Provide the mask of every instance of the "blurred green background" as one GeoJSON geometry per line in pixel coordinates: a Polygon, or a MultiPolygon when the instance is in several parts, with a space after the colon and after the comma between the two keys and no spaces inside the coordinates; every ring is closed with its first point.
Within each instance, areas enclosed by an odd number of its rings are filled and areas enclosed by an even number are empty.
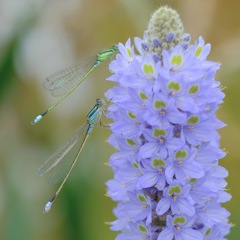
{"type": "Polygon", "coordinates": [[[38,168],[58,146],[66,140],[83,121],[88,111],[95,102],[96,97],[102,97],[104,92],[113,85],[104,80],[109,74],[106,63],[95,71],[79,88],[40,123],[34,126],[29,123],[34,117],[57,100],[41,86],[45,77],[59,69],[78,63],[82,59],[110,46],[114,43],[125,42],[129,37],[142,36],[152,12],[161,5],[168,4],[180,13],[186,32],[190,33],[194,42],[201,35],[213,45],[209,59],[221,62],[222,66],[217,75],[225,89],[227,95],[225,103],[219,111],[217,116],[229,125],[220,131],[222,137],[221,144],[229,152],[226,158],[219,162],[229,170],[228,190],[233,196],[232,201],[224,205],[231,213],[231,222],[236,225],[228,237],[229,240],[237,240],[240,234],[239,181],[240,108],[238,101],[240,94],[240,17],[239,13],[240,1],[235,0],[178,0],[172,1],[140,0],[0,0],[0,193],[0,239],[13,240],[17,239],[36,240],[111,239],[116,235],[103,222],[114,220],[112,210],[115,204],[105,196],[105,181],[112,177],[111,169],[104,165],[114,149],[105,142],[110,133],[107,129],[96,128],[88,140],[80,160],[71,175],[49,214],[43,214],[42,210],[46,202],[59,185],[50,185],[45,177],[40,178],[35,174],[38,168]]]}

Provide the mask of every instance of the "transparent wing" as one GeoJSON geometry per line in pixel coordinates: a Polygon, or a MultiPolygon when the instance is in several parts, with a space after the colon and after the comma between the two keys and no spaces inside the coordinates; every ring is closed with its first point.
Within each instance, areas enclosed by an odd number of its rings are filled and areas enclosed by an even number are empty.
{"type": "Polygon", "coordinates": [[[79,81],[83,81],[88,74],[88,72],[90,72],[96,61],[96,56],[94,56],[86,60],[80,64],[75,66],[68,67],[57,72],[56,72],[48,77],[47,77],[43,83],[44,88],[50,91],[51,91],[52,96],[57,97],[55,96],[60,96],[66,93],[76,85],[79,81]]]}
{"type": "Polygon", "coordinates": [[[48,174],[48,178],[50,182],[54,184],[59,182],[64,179],[68,172],[83,143],[86,136],[87,131],[88,127],[89,126],[87,120],[75,133],[72,137],[71,137],[52,154],[46,161],[38,170],[37,173],[41,176],[45,174],[48,174]]]}

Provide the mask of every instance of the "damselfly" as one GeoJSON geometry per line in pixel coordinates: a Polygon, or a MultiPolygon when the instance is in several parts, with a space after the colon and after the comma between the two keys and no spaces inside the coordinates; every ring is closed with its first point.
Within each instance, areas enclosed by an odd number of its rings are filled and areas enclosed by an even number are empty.
{"type": "Polygon", "coordinates": [[[89,112],[86,117],[85,121],[72,137],[71,137],[50,156],[47,160],[38,170],[38,174],[41,176],[48,173],[49,180],[54,183],[56,183],[62,180],[62,182],[60,186],[56,192],[48,202],[45,206],[44,212],[48,212],[50,209],[54,201],[60,192],[63,186],[71,172],[84,146],[87,139],[91,133],[95,124],[100,123],[101,118],[105,111],[105,104],[103,99],[97,99],[95,104],[89,112]]]}
{"type": "Polygon", "coordinates": [[[51,75],[46,79],[44,83],[44,87],[51,92],[53,96],[63,96],[56,102],[45,111],[40,114],[34,118],[31,124],[35,124],[39,122],[44,116],[54,108],[62,101],[71,93],[87,78],[89,74],[103,62],[108,59],[111,59],[118,51],[118,45],[113,45],[110,49],[103,50],[93,57],[88,61],[86,61],[79,65],[61,70],[51,75]]]}

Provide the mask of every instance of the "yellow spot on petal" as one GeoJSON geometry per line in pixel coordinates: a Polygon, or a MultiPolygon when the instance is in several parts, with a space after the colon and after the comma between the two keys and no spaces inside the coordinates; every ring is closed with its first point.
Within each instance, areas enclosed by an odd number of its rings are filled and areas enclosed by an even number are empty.
{"type": "Polygon", "coordinates": [[[150,64],[145,64],[144,63],[143,68],[144,73],[149,74],[154,74],[154,67],[150,64]]]}
{"type": "Polygon", "coordinates": [[[189,90],[189,94],[194,94],[198,92],[199,88],[197,85],[192,85],[189,90]]]}
{"type": "Polygon", "coordinates": [[[130,48],[127,48],[127,53],[130,58],[132,58],[132,52],[130,48]]]}
{"type": "Polygon", "coordinates": [[[139,93],[141,94],[139,94],[141,99],[143,100],[147,100],[148,99],[147,95],[142,92],[139,93]]]}
{"type": "Polygon", "coordinates": [[[198,57],[201,55],[202,51],[202,46],[199,46],[196,50],[194,54],[197,58],[198,57]]]}
{"type": "Polygon", "coordinates": [[[197,124],[199,120],[198,116],[192,116],[188,119],[187,123],[193,124],[197,124]]]}
{"type": "Polygon", "coordinates": [[[174,55],[171,60],[171,64],[174,65],[181,65],[182,63],[182,55],[174,55]]]}

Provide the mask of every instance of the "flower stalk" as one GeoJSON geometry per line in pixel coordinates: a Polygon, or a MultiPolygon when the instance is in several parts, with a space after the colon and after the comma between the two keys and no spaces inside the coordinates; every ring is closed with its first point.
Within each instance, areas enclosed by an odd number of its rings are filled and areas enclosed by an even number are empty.
{"type": "Polygon", "coordinates": [[[148,28],[145,32],[143,39],[134,38],[134,47],[129,39],[126,44],[118,43],[119,53],[110,64],[110,69],[113,74],[107,79],[117,84],[104,95],[113,103],[108,108],[108,116],[113,122],[110,128],[112,132],[109,141],[118,151],[111,156],[109,163],[114,172],[114,178],[107,182],[107,193],[117,204],[114,213],[118,219],[111,223],[111,229],[120,232],[116,238],[118,240],[132,239],[183,240],[223,239],[229,232],[231,226],[228,222],[229,212],[220,205],[232,197],[225,192],[227,171],[219,165],[219,160],[225,156],[225,152],[220,149],[220,137],[217,130],[226,125],[216,117],[216,111],[223,102],[224,94],[219,82],[214,77],[221,64],[206,60],[212,46],[205,43],[201,36],[195,44],[190,44],[190,35],[184,32],[182,23],[177,12],[167,7],[161,7],[152,15],[148,28]]]}

